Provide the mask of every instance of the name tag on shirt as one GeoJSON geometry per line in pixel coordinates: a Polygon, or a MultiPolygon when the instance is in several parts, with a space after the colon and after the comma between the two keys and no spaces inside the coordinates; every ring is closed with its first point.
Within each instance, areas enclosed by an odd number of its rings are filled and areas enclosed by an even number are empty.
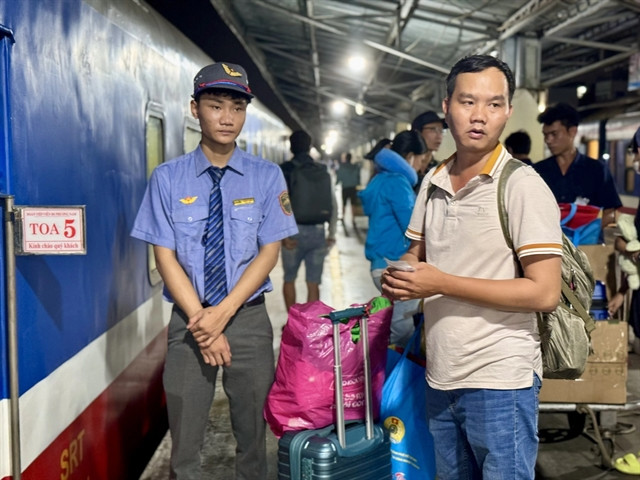
{"type": "Polygon", "coordinates": [[[255,202],[254,198],[244,198],[242,199],[237,199],[233,200],[233,205],[235,206],[248,205],[254,204],[255,202]]]}

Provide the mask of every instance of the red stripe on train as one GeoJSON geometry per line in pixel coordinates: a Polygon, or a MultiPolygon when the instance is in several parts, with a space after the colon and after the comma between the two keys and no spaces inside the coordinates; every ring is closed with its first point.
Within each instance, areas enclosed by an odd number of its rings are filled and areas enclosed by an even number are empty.
{"type": "MultiPolygon", "coordinates": [[[[22,474],[22,480],[93,480],[138,479],[167,430],[166,405],[162,384],[162,374],[167,342],[167,329],[165,328],[112,384],[34,460],[22,474]]],[[[74,388],[74,381],[69,379],[69,388],[74,388]]]]}

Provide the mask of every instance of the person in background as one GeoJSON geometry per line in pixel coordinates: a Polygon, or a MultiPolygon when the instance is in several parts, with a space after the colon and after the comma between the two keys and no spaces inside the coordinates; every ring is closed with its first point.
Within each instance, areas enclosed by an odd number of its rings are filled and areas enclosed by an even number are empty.
{"type": "Polygon", "coordinates": [[[427,171],[437,165],[438,163],[434,156],[434,152],[438,150],[442,142],[444,130],[447,126],[446,122],[440,118],[435,111],[426,111],[415,117],[412,122],[411,128],[419,133],[422,137],[427,147],[427,151],[421,162],[416,168],[418,175],[418,181],[414,189],[417,194],[423,179],[427,171]]]}
{"type": "MultiPolygon", "coordinates": [[[[369,227],[365,243],[365,256],[371,263],[371,273],[374,284],[381,290],[380,277],[387,265],[386,259],[397,260],[405,253],[410,241],[404,236],[415,201],[415,194],[413,188],[417,181],[415,165],[419,165],[427,150],[424,142],[417,131],[404,131],[396,135],[388,148],[380,148],[375,152],[370,152],[369,156],[373,156],[377,173],[363,191],[359,193],[365,214],[369,217],[369,227]]],[[[419,309],[419,300],[412,300],[405,302],[399,301],[394,303],[390,343],[405,346],[414,330],[413,316],[419,309]]]]}
{"type": "Polygon", "coordinates": [[[427,416],[435,447],[437,476],[442,479],[534,479],[538,442],[538,398],[542,376],[542,363],[536,313],[555,310],[560,296],[562,241],[559,208],[548,186],[530,167],[519,168],[510,177],[505,190],[505,201],[514,248],[508,247],[502,232],[496,199],[498,183],[503,167],[511,157],[498,141],[511,114],[515,82],[512,72],[504,62],[490,55],[474,55],[458,60],[446,78],[447,96],[442,103],[445,118],[456,146],[456,153],[428,173],[418,197],[406,234],[412,242],[403,258],[415,269],[410,271],[388,268],[382,276],[383,292],[394,300],[424,299],[424,339],[426,343],[427,416]]]}
{"type": "Polygon", "coordinates": [[[504,144],[507,150],[512,157],[521,161],[528,165],[532,165],[532,161],[529,157],[531,146],[531,139],[527,132],[521,130],[512,133],[506,138],[504,144]]]}
{"type": "Polygon", "coordinates": [[[201,465],[201,452],[213,398],[218,368],[222,368],[224,389],[229,399],[232,431],[236,440],[235,480],[267,480],[266,435],[263,407],[274,376],[273,329],[265,307],[264,294],[273,288],[268,276],[277,262],[282,239],[297,232],[283,175],[277,164],[241,151],[235,142],[244,125],[247,107],[252,98],[245,70],[239,65],[219,61],[205,67],[195,76],[191,112],[201,126],[201,142],[194,151],[158,166],[153,172],[130,235],[153,245],[158,270],[164,282],[164,297],[174,303],[168,329],[168,346],[163,377],[172,444],[170,464],[170,479],[193,480],[205,478],[201,465]]]}
{"type": "Polygon", "coordinates": [[[607,164],[603,161],[590,158],[578,151],[574,144],[580,119],[577,111],[571,106],[565,103],[559,103],[549,107],[537,117],[542,126],[544,140],[552,156],[533,165],[534,168],[550,187],[558,203],[575,203],[579,205],[592,205],[602,209],[602,229],[615,221],[615,212],[622,204],[612,176],[607,164]]]}
{"type": "Polygon", "coordinates": [[[346,227],[344,224],[344,217],[346,213],[347,200],[350,203],[352,211],[352,223],[355,228],[355,220],[353,214],[353,206],[358,203],[357,191],[357,187],[360,183],[360,170],[361,164],[352,163],[352,153],[346,153],[343,161],[340,165],[337,171],[337,183],[341,184],[342,194],[342,216],[341,221],[346,234],[348,234],[346,227]]]}
{"type": "MultiPolygon", "coordinates": [[[[640,338],[640,290],[633,290],[631,300],[628,322],[632,328],[636,338],[640,338]]],[[[608,303],[609,312],[610,316],[614,316],[623,304],[624,296],[628,290],[628,285],[624,276],[622,276],[621,285],[618,291],[608,303]]],[[[640,128],[638,128],[633,137],[630,144],[630,150],[634,156],[633,161],[633,167],[636,174],[640,174],[640,128]]],[[[627,243],[622,236],[617,236],[614,245],[619,254],[627,256],[637,264],[640,259],[640,252],[627,252],[626,247],[627,243]]],[[[640,202],[635,215],[635,222],[636,231],[640,233],[640,202]]]]}
{"type": "MultiPolygon", "coordinates": [[[[296,301],[296,293],[295,282],[300,265],[304,261],[307,290],[307,302],[317,301],[320,297],[320,286],[323,272],[324,260],[329,250],[335,243],[335,236],[337,221],[337,207],[333,188],[330,182],[325,186],[330,191],[322,190],[324,197],[331,196],[331,213],[328,225],[328,230],[325,230],[325,222],[310,224],[297,224],[298,234],[282,239],[282,264],[284,272],[283,295],[287,312],[296,301]]],[[[290,180],[293,170],[314,161],[310,154],[312,139],[308,133],[299,130],[292,133],[290,137],[290,149],[293,156],[291,161],[284,162],[281,167],[290,191],[293,187],[290,180]]],[[[314,209],[322,207],[317,204],[313,204],[314,209]]],[[[293,208],[296,215],[296,206],[294,202],[293,208]]],[[[308,195],[315,195],[310,190],[308,195]]],[[[327,166],[321,165],[325,170],[327,166]]]]}

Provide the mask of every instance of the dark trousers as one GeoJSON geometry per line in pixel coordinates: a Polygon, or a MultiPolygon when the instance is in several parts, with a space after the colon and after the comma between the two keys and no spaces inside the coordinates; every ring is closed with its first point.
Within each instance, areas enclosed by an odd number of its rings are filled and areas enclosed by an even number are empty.
{"type": "Polygon", "coordinates": [[[350,199],[351,206],[357,205],[359,202],[357,195],[357,190],[356,185],[352,187],[343,187],[342,190],[343,214],[344,216],[344,209],[347,203],[347,199],[350,199]]]}
{"type": "MultiPolygon", "coordinates": [[[[237,443],[236,456],[236,480],[267,480],[266,442],[265,444],[266,424],[263,418],[263,406],[274,376],[273,329],[264,304],[243,308],[232,318],[225,331],[232,353],[231,366],[223,368],[222,382],[224,390],[229,399],[232,430],[237,443]]],[[[206,426],[214,397],[216,376],[219,368],[205,364],[193,336],[186,328],[187,319],[184,313],[174,305],[169,325],[168,348],[163,379],[166,396],[172,443],[170,479],[179,480],[200,480],[208,477],[201,469],[201,454],[206,426]]]]}

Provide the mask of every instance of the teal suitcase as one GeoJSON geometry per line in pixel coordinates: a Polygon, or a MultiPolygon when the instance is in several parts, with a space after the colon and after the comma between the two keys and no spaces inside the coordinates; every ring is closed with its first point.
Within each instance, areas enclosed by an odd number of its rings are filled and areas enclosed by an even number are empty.
{"type": "Polygon", "coordinates": [[[342,386],[342,377],[340,353],[339,348],[334,348],[334,359],[336,420],[335,424],[322,429],[285,433],[279,441],[278,458],[278,480],[389,480],[391,476],[391,456],[388,432],[381,426],[373,423],[373,416],[368,336],[364,306],[330,313],[329,317],[333,324],[333,333],[334,347],[339,344],[339,323],[341,319],[362,316],[361,325],[361,344],[364,351],[365,396],[366,414],[365,421],[350,422],[345,425],[342,386]]]}

